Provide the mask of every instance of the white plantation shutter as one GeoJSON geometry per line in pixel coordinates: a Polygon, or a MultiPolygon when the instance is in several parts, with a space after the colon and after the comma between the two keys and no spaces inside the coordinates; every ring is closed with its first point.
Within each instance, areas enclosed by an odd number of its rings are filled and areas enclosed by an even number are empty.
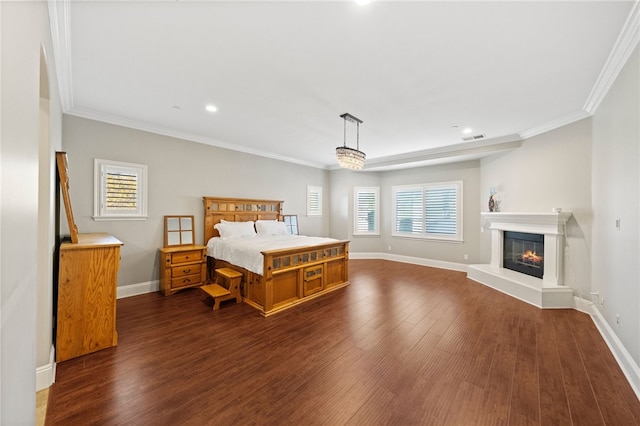
{"type": "Polygon", "coordinates": [[[146,189],[147,165],[119,162],[107,160],[94,159],[94,220],[136,219],[146,219],[147,213],[146,189]]]}
{"type": "Polygon", "coordinates": [[[421,235],[423,231],[422,221],[423,211],[423,197],[422,190],[419,186],[418,188],[405,188],[394,191],[395,195],[395,208],[396,216],[394,229],[396,233],[415,235],[421,235]]]}
{"type": "Polygon", "coordinates": [[[455,235],[457,232],[457,191],[455,187],[441,187],[443,188],[425,189],[425,205],[426,233],[449,235],[455,235]]]}
{"type": "Polygon", "coordinates": [[[307,216],[322,216],[322,187],[312,186],[307,186],[307,216]]]}
{"type": "Polygon", "coordinates": [[[442,239],[458,241],[462,241],[462,181],[450,182],[409,186],[392,187],[394,223],[393,235],[433,239],[442,239]]]}
{"type": "Polygon", "coordinates": [[[354,190],[354,235],[379,235],[379,187],[374,187],[366,188],[357,186],[354,190]]]}
{"type": "Polygon", "coordinates": [[[110,210],[129,213],[137,211],[138,205],[138,179],[136,174],[126,170],[107,169],[106,174],[106,208],[110,210]]]}

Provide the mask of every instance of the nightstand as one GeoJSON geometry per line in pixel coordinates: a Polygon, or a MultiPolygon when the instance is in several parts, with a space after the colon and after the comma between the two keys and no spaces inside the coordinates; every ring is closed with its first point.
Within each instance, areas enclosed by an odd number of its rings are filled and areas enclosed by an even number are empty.
{"type": "Polygon", "coordinates": [[[166,296],[178,291],[188,288],[197,287],[206,284],[206,247],[198,245],[186,245],[188,246],[165,247],[159,249],[160,255],[160,291],[166,296]]]}

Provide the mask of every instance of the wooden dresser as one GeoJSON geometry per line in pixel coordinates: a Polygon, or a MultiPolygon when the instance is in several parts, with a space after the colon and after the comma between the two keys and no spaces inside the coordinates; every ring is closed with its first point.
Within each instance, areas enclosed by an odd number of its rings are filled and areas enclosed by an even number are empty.
{"type": "Polygon", "coordinates": [[[199,245],[186,245],[188,246],[165,247],[159,249],[160,255],[159,269],[160,281],[160,291],[166,296],[183,289],[194,287],[198,287],[206,284],[206,247],[199,245]]]}
{"type": "Polygon", "coordinates": [[[121,241],[106,233],[78,234],[78,243],[63,242],[60,247],[57,316],[56,347],[56,361],[59,362],[117,345],[116,316],[116,304],[117,274],[119,266],[121,241]]]}

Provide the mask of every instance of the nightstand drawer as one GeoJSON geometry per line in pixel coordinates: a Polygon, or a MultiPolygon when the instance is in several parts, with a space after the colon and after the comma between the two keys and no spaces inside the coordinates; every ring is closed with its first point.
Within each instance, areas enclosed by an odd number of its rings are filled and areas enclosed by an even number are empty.
{"type": "Polygon", "coordinates": [[[171,279],[171,288],[178,288],[187,286],[191,286],[199,284],[204,284],[199,273],[194,275],[188,275],[171,279]]]}
{"type": "Polygon", "coordinates": [[[172,264],[177,264],[182,263],[202,261],[202,250],[192,250],[188,251],[185,251],[172,254],[172,264]]]}
{"type": "Polygon", "coordinates": [[[196,274],[200,275],[202,268],[202,263],[196,264],[188,265],[173,267],[171,270],[171,274],[172,278],[175,278],[190,275],[196,274]]]}

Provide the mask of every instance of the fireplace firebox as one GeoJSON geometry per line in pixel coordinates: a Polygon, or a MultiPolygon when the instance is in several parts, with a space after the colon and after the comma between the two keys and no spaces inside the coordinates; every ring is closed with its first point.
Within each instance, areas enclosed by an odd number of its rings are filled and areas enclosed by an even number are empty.
{"type": "Polygon", "coordinates": [[[503,264],[504,268],[512,270],[538,278],[543,278],[544,272],[544,235],[540,234],[524,233],[520,232],[504,231],[503,264]]]}

